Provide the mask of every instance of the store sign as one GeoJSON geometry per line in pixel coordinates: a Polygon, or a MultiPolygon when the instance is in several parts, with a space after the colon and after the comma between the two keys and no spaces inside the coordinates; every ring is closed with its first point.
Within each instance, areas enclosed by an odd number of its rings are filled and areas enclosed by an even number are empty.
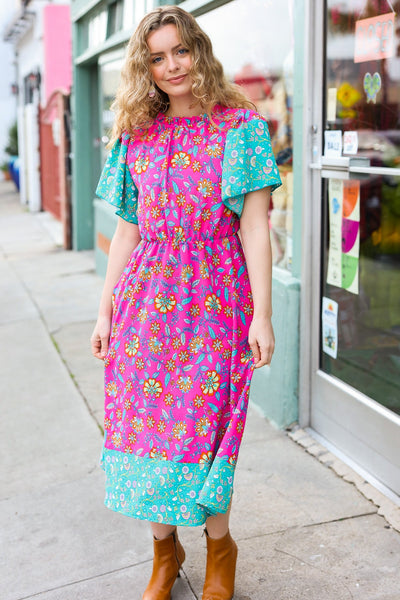
{"type": "Polygon", "coordinates": [[[356,22],[354,63],[357,63],[393,57],[395,54],[395,13],[388,13],[377,17],[360,20],[356,22]]]}

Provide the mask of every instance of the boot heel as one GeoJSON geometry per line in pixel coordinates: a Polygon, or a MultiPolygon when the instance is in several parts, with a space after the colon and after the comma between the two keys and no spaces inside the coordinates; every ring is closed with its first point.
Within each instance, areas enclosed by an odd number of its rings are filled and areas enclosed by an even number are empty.
{"type": "Polygon", "coordinates": [[[154,600],[155,597],[158,600],[171,600],[171,591],[176,578],[180,576],[179,570],[185,558],[185,553],[175,531],[165,539],[159,540],[154,538],[153,543],[154,547],[153,570],[149,583],[141,600],[154,600]]]}
{"type": "Polygon", "coordinates": [[[207,530],[205,530],[207,543],[207,557],[206,574],[203,592],[202,600],[212,600],[216,598],[220,600],[232,600],[234,593],[234,585],[237,554],[237,546],[230,535],[229,531],[223,538],[215,539],[209,537],[207,530]]]}

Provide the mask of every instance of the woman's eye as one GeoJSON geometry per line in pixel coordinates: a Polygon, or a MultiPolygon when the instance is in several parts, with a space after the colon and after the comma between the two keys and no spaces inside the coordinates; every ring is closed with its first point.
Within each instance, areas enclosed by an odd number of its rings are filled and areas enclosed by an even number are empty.
{"type": "Polygon", "coordinates": [[[178,54],[184,54],[188,53],[188,50],[185,48],[181,48],[178,50],[178,54]]]}
{"type": "Polygon", "coordinates": [[[156,57],[154,58],[153,58],[151,62],[153,63],[151,64],[156,64],[160,62],[161,61],[161,57],[156,57]]]}

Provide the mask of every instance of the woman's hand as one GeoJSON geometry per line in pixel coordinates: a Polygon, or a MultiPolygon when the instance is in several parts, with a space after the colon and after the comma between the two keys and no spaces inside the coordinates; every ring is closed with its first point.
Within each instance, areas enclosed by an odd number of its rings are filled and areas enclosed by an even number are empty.
{"type": "Polygon", "coordinates": [[[91,344],[91,348],[93,356],[103,361],[106,356],[108,351],[111,327],[111,319],[107,317],[99,317],[97,321],[90,340],[91,344]]]}
{"type": "Polygon", "coordinates": [[[273,329],[270,317],[259,318],[261,317],[254,317],[249,329],[249,344],[253,353],[254,365],[255,368],[259,368],[265,365],[269,365],[271,361],[275,346],[275,341],[273,329]]]}

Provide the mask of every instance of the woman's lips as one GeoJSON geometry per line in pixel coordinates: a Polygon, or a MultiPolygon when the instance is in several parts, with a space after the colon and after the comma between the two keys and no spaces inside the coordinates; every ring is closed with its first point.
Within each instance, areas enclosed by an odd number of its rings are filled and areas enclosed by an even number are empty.
{"type": "Polygon", "coordinates": [[[187,74],[183,74],[183,75],[176,77],[168,79],[168,82],[174,85],[174,84],[176,85],[180,83],[185,79],[186,75],[187,74]]]}

